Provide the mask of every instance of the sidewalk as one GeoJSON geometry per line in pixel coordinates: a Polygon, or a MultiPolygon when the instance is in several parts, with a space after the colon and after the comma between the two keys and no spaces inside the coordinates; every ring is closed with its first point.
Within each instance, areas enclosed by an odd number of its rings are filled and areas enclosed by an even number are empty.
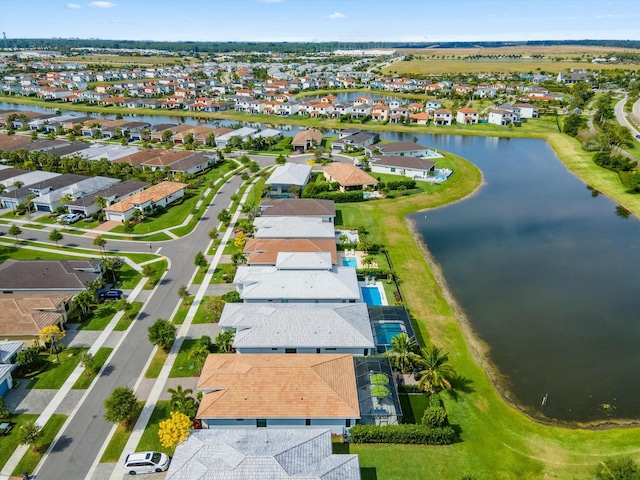
{"type": "MultiPolygon", "coordinates": [[[[177,337],[172,347],[160,373],[149,393],[147,401],[129,438],[110,478],[112,480],[122,480],[123,474],[117,465],[122,465],[126,457],[127,453],[135,450],[149,421],[157,402],[163,394],[173,365],[191,326],[192,321],[205,295],[216,268],[222,257],[225,246],[230,239],[235,225],[241,214],[241,208],[250,193],[251,187],[257,182],[256,178],[247,188],[236,209],[229,226],[222,238],[221,242],[190,307],[186,317],[178,332],[177,337]]],[[[111,437],[110,435],[103,446],[101,453],[106,447],[111,437]]],[[[209,250],[213,242],[212,240],[207,249],[209,250]]]]}

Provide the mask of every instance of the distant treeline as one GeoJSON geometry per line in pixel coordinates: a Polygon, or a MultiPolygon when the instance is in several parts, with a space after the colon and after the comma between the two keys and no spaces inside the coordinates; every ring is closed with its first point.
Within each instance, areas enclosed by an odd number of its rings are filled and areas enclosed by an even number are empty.
{"type": "Polygon", "coordinates": [[[482,47],[487,48],[521,46],[539,46],[572,45],[627,48],[640,49],[640,41],[626,40],[561,40],[506,42],[458,42],[424,43],[376,42],[321,42],[317,43],[299,42],[178,42],[121,40],[79,39],[57,39],[7,39],[7,47],[12,48],[54,49],[66,54],[71,53],[71,48],[137,49],[152,49],[172,52],[205,53],[252,52],[252,51],[302,54],[340,49],[421,48],[447,49],[452,48],[475,48],[482,47]]]}

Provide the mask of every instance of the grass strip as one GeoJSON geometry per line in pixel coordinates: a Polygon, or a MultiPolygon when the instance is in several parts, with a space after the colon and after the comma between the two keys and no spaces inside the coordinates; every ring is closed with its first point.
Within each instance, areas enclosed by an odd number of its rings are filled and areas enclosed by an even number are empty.
{"type": "Polygon", "coordinates": [[[22,478],[22,472],[32,472],[36,468],[58,432],[65,422],[67,418],[67,415],[53,414],[44,426],[42,430],[42,437],[39,443],[39,447],[37,451],[31,446],[13,471],[11,475],[22,478]]]}
{"type": "MultiPolygon", "coordinates": [[[[113,348],[101,347],[94,356],[94,360],[96,365],[96,370],[101,369],[104,364],[113,351],[113,348]]],[[[91,384],[96,376],[85,370],[84,374],[80,376],[71,389],[87,389],[91,384]]]]}
{"type": "Polygon", "coordinates": [[[100,460],[101,463],[117,462],[119,459],[133,430],[133,428],[144,406],[144,402],[138,402],[138,407],[136,413],[129,423],[129,427],[122,424],[118,425],[105,450],[100,460]]]}

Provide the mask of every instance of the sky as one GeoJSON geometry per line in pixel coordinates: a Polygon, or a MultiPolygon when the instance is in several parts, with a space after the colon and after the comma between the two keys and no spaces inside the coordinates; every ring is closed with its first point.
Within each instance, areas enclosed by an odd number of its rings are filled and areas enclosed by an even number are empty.
{"type": "Polygon", "coordinates": [[[336,0],[111,0],[107,1],[15,0],[0,0],[0,30],[6,33],[7,38],[90,38],[132,40],[184,41],[302,41],[307,42],[330,41],[359,42],[391,41],[406,42],[565,40],[578,39],[605,39],[640,40],[640,0],[336,0]]]}

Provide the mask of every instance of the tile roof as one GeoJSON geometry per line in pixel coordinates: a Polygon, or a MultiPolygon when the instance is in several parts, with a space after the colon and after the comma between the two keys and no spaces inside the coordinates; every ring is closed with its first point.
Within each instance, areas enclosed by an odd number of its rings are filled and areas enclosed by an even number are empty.
{"type": "Polygon", "coordinates": [[[334,162],[322,168],[333,180],[338,182],[343,187],[366,185],[378,185],[378,180],[372,177],[365,172],[351,164],[347,164],[334,162]]]}
{"type": "Polygon", "coordinates": [[[333,223],[329,222],[323,222],[321,218],[317,217],[304,217],[290,216],[286,217],[267,216],[263,217],[257,217],[254,221],[255,232],[254,234],[255,238],[335,238],[335,229],[333,223]]]}
{"type": "Polygon", "coordinates": [[[273,172],[266,181],[265,184],[270,185],[296,185],[302,187],[306,184],[310,176],[312,168],[310,165],[291,163],[285,163],[284,165],[276,167],[273,172]]]}
{"type": "Polygon", "coordinates": [[[297,239],[257,239],[253,238],[248,240],[244,248],[244,253],[249,254],[248,263],[252,265],[265,264],[275,266],[279,252],[330,252],[332,264],[337,264],[337,247],[334,239],[309,239],[305,238],[297,239]]]}
{"type": "Polygon", "coordinates": [[[233,344],[234,348],[374,348],[374,343],[372,330],[366,303],[344,304],[303,304],[280,303],[276,304],[254,303],[226,303],[219,324],[222,328],[232,328],[236,330],[233,344]]]}
{"type": "Polygon", "coordinates": [[[426,150],[429,148],[413,142],[392,142],[385,144],[379,144],[375,146],[378,150],[384,154],[397,153],[395,152],[418,151],[426,150]]]}
{"type": "Polygon", "coordinates": [[[322,140],[323,136],[322,132],[314,130],[305,130],[297,133],[292,141],[292,146],[300,145],[304,145],[306,146],[308,142],[314,142],[319,144],[322,140]]]}
{"type": "Polygon", "coordinates": [[[375,156],[370,158],[373,165],[380,165],[392,167],[404,168],[420,170],[430,170],[435,166],[435,162],[425,159],[411,156],[389,155],[382,156],[375,156]]]}
{"type": "Polygon", "coordinates": [[[264,200],[260,203],[261,213],[262,216],[309,216],[336,217],[335,204],[333,200],[324,200],[307,198],[305,199],[274,199],[264,200]]]}
{"type": "Polygon", "coordinates": [[[167,480],[196,480],[200,479],[215,480],[290,480],[294,479],[319,480],[361,480],[358,455],[352,454],[332,454],[331,430],[317,429],[222,429],[208,430],[193,430],[187,440],[177,447],[167,474],[167,480]]]}
{"type": "Polygon", "coordinates": [[[1,294],[0,299],[0,336],[5,337],[36,336],[46,326],[59,324],[64,311],[63,304],[72,300],[73,294],[48,295],[40,294],[28,295],[10,294],[1,294]]]}
{"type": "Polygon", "coordinates": [[[297,355],[275,354],[212,354],[207,358],[197,388],[206,392],[198,410],[197,417],[205,419],[226,418],[310,418],[343,418],[358,419],[360,415],[353,360],[350,354],[311,354],[297,355]]]}
{"type": "Polygon", "coordinates": [[[327,270],[332,269],[331,254],[327,252],[280,252],[277,257],[276,263],[275,267],[279,270],[315,270],[322,269],[327,270]]]}
{"type": "Polygon", "coordinates": [[[104,209],[105,211],[124,212],[128,211],[136,205],[144,204],[149,201],[156,202],[165,198],[170,195],[175,193],[188,187],[188,185],[183,183],[164,181],[126,199],[120,202],[111,205],[104,209]]]}

